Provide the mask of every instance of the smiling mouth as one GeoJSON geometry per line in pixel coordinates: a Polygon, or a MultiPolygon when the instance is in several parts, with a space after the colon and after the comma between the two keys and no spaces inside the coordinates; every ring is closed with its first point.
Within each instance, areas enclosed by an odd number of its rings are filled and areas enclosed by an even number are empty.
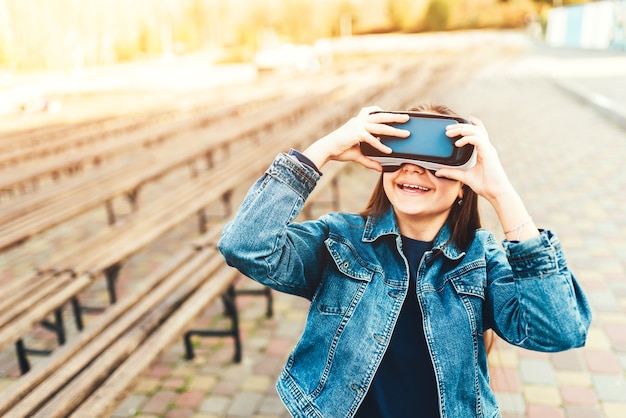
{"type": "Polygon", "coordinates": [[[414,192],[417,191],[426,191],[424,192],[430,191],[430,189],[422,186],[412,184],[400,183],[402,184],[398,184],[398,186],[401,190],[414,192]]]}

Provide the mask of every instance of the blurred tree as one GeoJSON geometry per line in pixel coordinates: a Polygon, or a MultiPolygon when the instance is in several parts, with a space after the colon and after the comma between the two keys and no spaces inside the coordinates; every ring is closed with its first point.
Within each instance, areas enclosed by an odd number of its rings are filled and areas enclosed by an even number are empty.
{"type": "Polygon", "coordinates": [[[439,31],[444,30],[447,28],[450,12],[450,6],[447,0],[430,0],[425,12],[423,22],[423,29],[427,31],[439,31]]]}
{"type": "MultiPolygon", "coordinates": [[[[435,30],[493,27],[521,27],[535,4],[547,8],[555,3],[551,0],[274,0],[0,0],[0,65],[11,70],[70,69],[81,67],[154,57],[164,53],[194,52],[206,49],[236,51],[237,59],[248,59],[256,49],[270,38],[277,42],[310,43],[323,37],[340,36],[344,32],[367,33],[372,30],[378,33],[393,31],[412,32],[435,30]]],[[[589,0],[561,0],[564,5],[584,2],[589,0]]]]}

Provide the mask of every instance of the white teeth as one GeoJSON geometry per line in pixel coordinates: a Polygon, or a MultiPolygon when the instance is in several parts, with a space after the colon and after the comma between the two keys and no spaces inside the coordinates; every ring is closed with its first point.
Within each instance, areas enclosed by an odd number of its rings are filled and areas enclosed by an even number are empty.
{"type": "Polygon", "coordinates": [[[416,189],[417,190],[428,191],[431,189],[417,185],[409,184],[402,184],[400,185],[404,188],[416,189]]]}

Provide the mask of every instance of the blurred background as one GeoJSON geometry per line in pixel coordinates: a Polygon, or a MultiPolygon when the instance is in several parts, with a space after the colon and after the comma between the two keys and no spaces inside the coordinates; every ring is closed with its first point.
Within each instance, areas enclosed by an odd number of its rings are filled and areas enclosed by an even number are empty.
{"type": "MultiPolygon", "coordinates": [[[[626,412],[626,289],[624,176],[626,112],[626,0],[0,0],[0,287],[5,292],[44,267],[79,260],[86,251],[97,251],[98,235],[114,237],[117,226],[138,226],[153,203],[189,215],[183,220],[158,213],[154,236],[137,245],[147,234],[138,234],[119,247],[119,299],[143,292],[142,281],[198,235],[197,200],[206,199],[209,213],[222,217],[222,202],[200,181],[239,165],[237,158],[219,147],[229,142],[244,149],[255,146],[264,169],[276,153],[317,138],[367,104],[397,109],[419,101],[445,103],[464,115],[481,115],[511,178],[539,224],[556,229],[595,311],[586,348],[558,354],[531,353],[501,344],[491,359],[492,381],[505,418],[624,418],[626,412]],[[183,187],[196,189],[182,200],[175,199],[183,187]],[[118,224],[103,216],[112,208],[118,224]],[[59,213],[66,218],[47,219],[59,213]]],[[[243,364],[233,364],[231,341],[210,338],[197,343],[198,357],[192,362],[185,360],[179,340],[142,373],[112,417],[287,417],[272,386],[303,325],[309,305],[304,300],[277,294],[275,318],[265,318],[263,298],[238,296],[245,340],[243,364]]],[[[365,203],[378,174],[355,165],[342,172],[340,210],[356,211],[365,203]]],[[[0,399],[20,379],[13,346],[0,337],[0,399]]],[[[80,296],[100,307],[110,302],[104,280],[88,271],[95,283],[80,296]]],[[[58,343],[50,331],[39,325],[24,337],[29,346],[55,349],[58,343]]],[[[243,167],[231,200],[235,207],[258,174],[256,167],[243,167]]],[[[220,306],[212,306],[194,322],[200,329],[225,320],[220,306]]],[[[486,208],[482,224],[499,234],[499,223],[486,208]]],[[[45,357],[30,357],[36,367],[45,357]]],[[[69,325],[70,338],[80,333],[69,325]]],[[[65,305],[66,324],[72,315],[65,305]]],[[[97,314],[87,318],[97,324],[97,314]]]]}
{"type": "MultiPolygon", "coordinates": [[[[287,43],[313,45],[321,39],[343,36],[393,32],[412,33],[431,31],[491,28],[521,28],[537,24],[538,35],[545,33],[549,12],[554,7],[588,3],[584,0],[255,0],[139,0],[131,2],[120,0],[1,0],[0,5],[0,65],[5,73],[26,71],[55,70],[72,71],[83,67],[149,59],[174,54],[204,53],[210,55],[213,62],[246,62],[252,60],[258,51],[287,43]]],[[[616,0],[601,3],[621,3],[616,0]]]]}
{"type": "Polygon", "coordinates": [[[625,1],[551,0],[174,0],[139,0],[131,2],[119,0],[0,0],[0,116],[58,110],[72,99],[57,94],[81,93],[124,88],[140,88],[149,83],[149,88],[180,89],[215,83],[215,79],[198,77],[207,69],[225,68],[229,75],[249,78],[268,70],[311,72],[330,62],[341,47],[355,53],[355,44],[345,43],[348,38],[379,34],[422,34],[428,32],[480,30],[523,30],[532,40],[553,46],[607,50],[625,48],[625,1]],[[133,63],[153,64],[149,71],[146,65],[138,76],[132,68],[133,63]],[[123,72],[112,75],[108,70],[115,65],[123,72]],[[173,68],[180,76],[171,78],[173,68]]]}

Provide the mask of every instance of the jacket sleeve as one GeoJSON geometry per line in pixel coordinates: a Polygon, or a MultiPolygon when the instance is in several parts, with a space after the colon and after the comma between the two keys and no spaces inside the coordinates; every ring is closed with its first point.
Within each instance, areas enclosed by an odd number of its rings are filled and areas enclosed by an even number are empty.
{"type": "Polygon", "coordinates": [[[514,242],[504,241],[504,254],[495,244],[488,252],[488,276],[487,303],[493,328],[500,337],[512,344],[535,351],[555,352],[583,346],[591,320],[591,311],[587,300],[579,284],[569,269],[559,239],[550,231],[541,231],[540,236],[524,242],[514,242]]]}
{"type": "Polygon", "coordinates": [[[327,233],[324,221],[311,221],[299,223],[291,223],[301,211],[305,201],[319,180],[320,174],[311,167],[286,154],[279,154],[263,176],[255,182],[246,195],[233,220],[225,226],[218,244],[218,248],[228,264],[252,279],[279,291],[305,297],[311,299],[317,287],[321,267],[320,256],[327,233]]]}

